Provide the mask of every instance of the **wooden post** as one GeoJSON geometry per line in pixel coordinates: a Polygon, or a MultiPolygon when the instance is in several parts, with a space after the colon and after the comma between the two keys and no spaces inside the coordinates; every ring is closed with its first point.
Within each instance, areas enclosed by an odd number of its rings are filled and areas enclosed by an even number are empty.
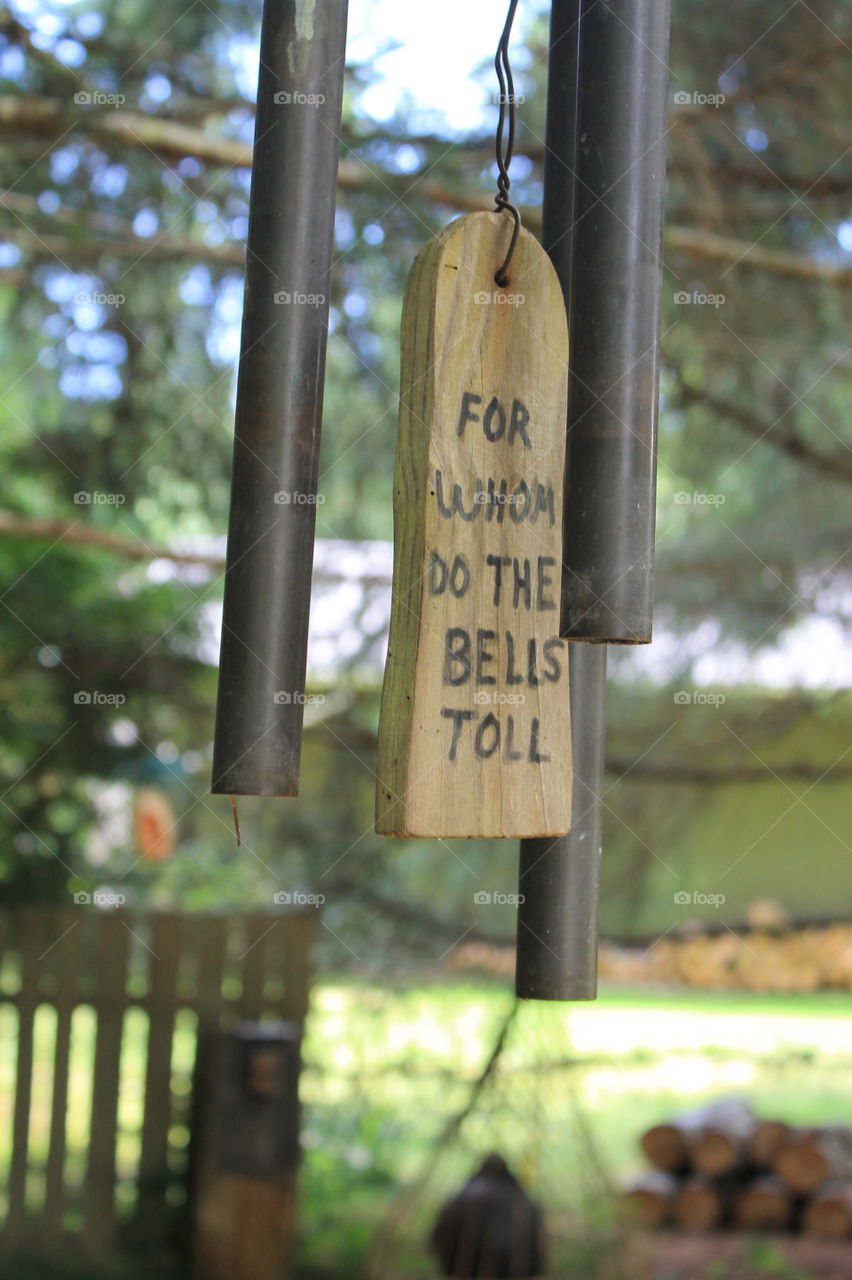
{"type": "Polygon", "coordinates": [[[295,1247],[298,1140],[298,1090],[301,1027],[294,1022],[240,1023],[236,1030],[218,1039],[213,1060],[201,1077],[206,1079],[207,1097],[198,1101],[202,1112],[199,1158],[196,1177],[196,1242],[194,1280],[284,1280],[292,1274],[295,1247]]]}

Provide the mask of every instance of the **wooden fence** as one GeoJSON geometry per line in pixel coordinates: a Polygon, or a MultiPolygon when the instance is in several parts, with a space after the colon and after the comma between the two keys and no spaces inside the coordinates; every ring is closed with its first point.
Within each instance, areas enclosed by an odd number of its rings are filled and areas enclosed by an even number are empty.
{"type": "Polygon", "coordinates": [[[207,1038],[239,1020],[267,1017],[303,1021],[307,1009],[309,952],[317,913],[218,915],[143,914],[81,902],[70,909],[0,912],[0,1184],[4,1186],[2,1250],[46,1257],[77,1253],[95,1263],[123,1250],[159,1258],[175,1250],[186,1231],[194,1075],[207,1038]]]}

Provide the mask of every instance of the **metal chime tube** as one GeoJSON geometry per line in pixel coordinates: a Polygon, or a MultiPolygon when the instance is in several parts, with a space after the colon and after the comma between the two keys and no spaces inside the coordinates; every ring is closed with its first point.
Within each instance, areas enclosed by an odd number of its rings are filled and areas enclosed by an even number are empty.
{"type": "MultiPolygon", "coordinates": [[[[573,825],[570,833],[560,838],[526,839],[520,843],[519,892],[516,991],[520,998],[560,1000],[593,1000],[597,987],[597,935],[601,834],[600,796],[603,774],[606,651],[603,646],[569,645],[569,670],[573,751],[573,825]]],[[[542,241],[556,267],[570,317],[573,279],[576,119],[580,32],[580,0],[553,0],[550,31],[542,241]]]]}
{"type": "Polygon", "coordinates": [[[545,1000],[594,1000],[597,990],[598,919],[601,848],[601,803],[605,726],[606,647],[571,644],[569,670],[573,749],[573,825],[569,834],[559,838],[530,838],[520,842],[519,893],[524,899],[518,908],[516,991],[519,998],[545,1000]]]}
{"type": "Polygon", "coordinates": [[[234,458],[212,788],[217,794],[296,795],[298,787],[324,372],[344,65],[347,0],[327,0],[312,6],[297,0],[264,0],[257,109],[249,215],[245,295],[237,394],[234,458]]]}
{"type": "MultiPolygon", "coordinates": [[[[669,2],[665,0],[582,0],[576,165],[577,183],[571,295],[570,418],[565,509],[565,572],[563,596],[563,634],[574,639],[614,643],[645,643],[651,639],[656,475],[656,437],[663,197],[664,193],[669,2]]],[[[554,10],[576,10],[576,4],[555,0],[554,10]]]]}
{"type": "MultiPolygon", "coordinates": [[[[567,637],[601,642],[637,642],[651,640],[657,384],[665,115],[669,13],[666,0],[553,0],[551,17],[542,243],[556,265],[569,311],[570,361],[568,452],[566,461],[563,632],[567,637]]],[[[574,762],[572,831],[564,838],[521,841],[516,992],[523,998],[583,1000],[595,998],[604,750],[606,651],[602,644],[572,644],[569,658],[574,762]]]]}

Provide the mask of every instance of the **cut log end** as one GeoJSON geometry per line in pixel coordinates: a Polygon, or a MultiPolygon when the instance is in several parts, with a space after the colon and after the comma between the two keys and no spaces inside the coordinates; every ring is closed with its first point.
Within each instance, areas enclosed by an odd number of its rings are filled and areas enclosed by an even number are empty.
{"type": "Polygon", "coordinates": [[[697,1177],[687,1180],[681,1187],[674,1201],[674,1219],[677,1225],[690,1232],[708,1232],[716,1230],[723,1225],[726,1204],[724,1190],[706,1179],[697,1177]]]}
{"type": "Polygon", "coordinates": [[[835,1240],[848,1239],[852,1234],[852,1183],[832,1183],[821,1189],[806,1204],[803,1216],[802,1227],[804,1234],[812,1237],[835,1240]]]}
{"type": "Polygon", "coordinates": [[[809,1194],[828,1181],[852,1179],[852,1134],[840,1128],[806,1130],[792,1136],[782,1147],[775,1162],[774,1171],[800,1194],[809,1194]]]}
{"type": "Polygon", "coordinates": [[[677,1190],[677,1180],[671,1175],[658,1170],[652,1170],[636,1179],[620,1198],[623,1216],[633,1225],[653,1230],[671,1223],[674,1201],[677,1190]]]}
{"type": "Polygon", "coordinates": [[[693,1166],[696,1171],[707,1176],[719,1176],[730,1172],[744,1161],[744,1147],[741,1141],[729,1135],[716,1131],[709,1131],[704,1133],[694,1142],[691,1153],[693,1166]]]}
{"type": "Polygon", "coordinates": [[[794,1198],[789,1188],[778,1178],[767,1177],[754,1180],[741,1191],[736,1200],[734,1215],[736,1225],[742,1229],[753,1231],[784,1231],[791,1227],[794,1215],[794,1198]]]}
{"type": "Polygon", "coordinates": [[[792,1135],[791,1127],[782,1121],[767,1120],[758,1122],[748,1144],[748,1155],[751,1163],[760,1169],[771,1169],[784,1145],[789,1141],[792,1135]]]}
{"type": "Polygon", "coordinates": [[[641,1138],[641,1145],[644,1153],[650,1162],[656,1169],[666,1172],[677,1172],[686,1167],[688,1160],[688,1152],[684,1136],[680,1128],[674,1124],[660,1124],[646,1131],[641,1138]]]}

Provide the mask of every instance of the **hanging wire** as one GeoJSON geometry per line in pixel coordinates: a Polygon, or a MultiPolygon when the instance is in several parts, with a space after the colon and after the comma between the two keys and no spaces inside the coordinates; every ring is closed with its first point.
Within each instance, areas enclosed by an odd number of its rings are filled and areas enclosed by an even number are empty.
{"type": "Polygon", "coordinates": [[[514,150],[516,107],[513,76],[509,59],[508,46],[518,0],[510,0],[506,21],[499,43],[494,63],[499,85],[499,114],[496,135],[496,157],[498,169],[497,192],[495,199],[495,207],[498,212],[505,210],[512,214],[514,225],[512,235],[504,262],[495,275],[494,280],[502,289],[508,282],[508,271],[520,232],[521,218],[518,210],[508,199],[510,185],[509,168],[514,150]]]}
{"type": "Polygon", "coordinates": [[[237,847],[241,847],[241,835],[239,817],[236,797],[232,794],[229,798],[233,820],[237,847]]]}

